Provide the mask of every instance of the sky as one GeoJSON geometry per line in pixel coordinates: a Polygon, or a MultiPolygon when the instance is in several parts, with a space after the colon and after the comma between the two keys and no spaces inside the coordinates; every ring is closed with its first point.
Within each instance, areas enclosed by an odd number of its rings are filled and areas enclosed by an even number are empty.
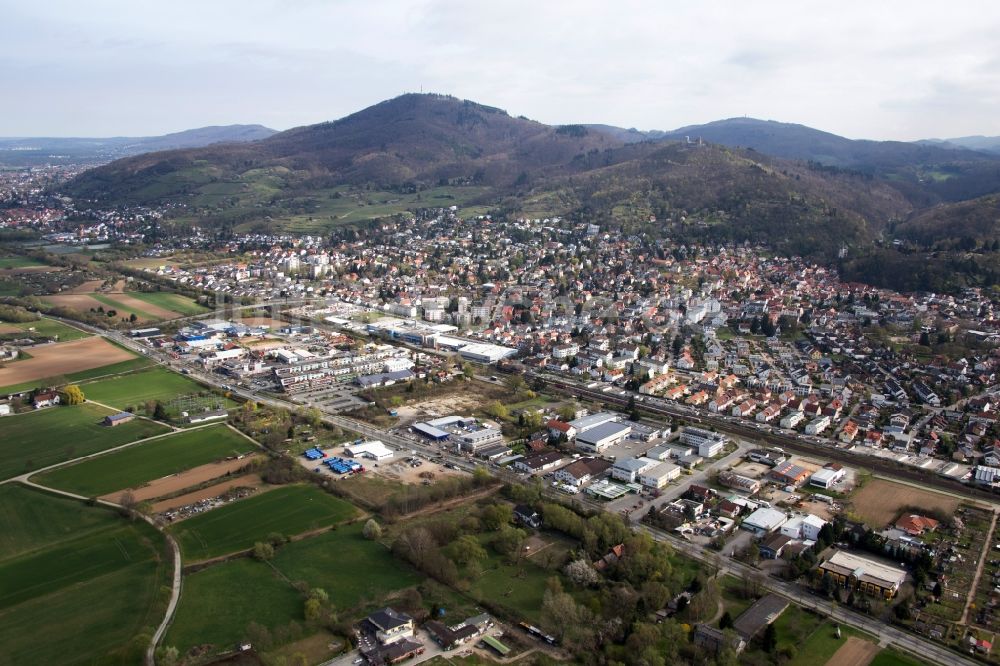
{"type": "Polygon", "coordinates": [[[909,140],[1000,133],[1000,2],[971,0],[949,3],[909,0],[815,2],[756,0],[565,1],[373,0],[0,0],[0,136],[145,136],[216,124],[259,123],[279,130],[339,118],[405,92],[440,92],[494,106],[550,124],[593,123],[662,130],[739,116],[800,123],[853,138],[909,140]]]}

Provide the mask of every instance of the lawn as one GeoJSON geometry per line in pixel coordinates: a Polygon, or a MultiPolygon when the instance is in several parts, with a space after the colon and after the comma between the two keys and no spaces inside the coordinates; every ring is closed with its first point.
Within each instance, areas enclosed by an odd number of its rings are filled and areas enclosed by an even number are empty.
{"type": "Polygon", "coordinates": [[[852,636],[874,643],[871,636],[850,627],[841,626],[841,638],[837,638],[835,626],[829,622],[823,622],[815,629],[811,635],[802,642],[796,644],[797,652],[795,657],[788,663],[792,666],[815,666],[819,664],[824,664],[846,643],[848,638],[852,636]]]}
{"type": "Polygon", "coordinates": [[[162,536],[144,522],[126,522],[110,511],[18,486],[0,488],[0,524],[4,533],[0,545],[0,641],[3,664],[123,664],[140,662],[144,641],[136,637],[152,631],[162,617],[164,606],[162,587],[168,584],[168,563],[162,562],[162,536]],[[56,630],[59,640],[51,640],[56,630]]]}
{"type": "Polygon", "coordinates": [[[45,318],[31,322],[15,323],[10,323],[5,325],[17,328],[27,333],[32,329],[39,335],[53,338],[57,338],[59,342],[64,342],[89,337],[90,334],[76,328],[55,320],[45,318]]]}
{"type": "Polygon", "coordinates": [[[347,502],[332,496],[312,485],[294,485],[279,488],[258,494],[182,521],[171,528],[178,540],[186,560],[201,560],[249,548],[274,532],[290,536],[343,522],[358,515],[357,510],[347,502]]]}
{"type": "Polygon", "coordinates": [[[379,606],[387,595],[420,583],[423,577],[415,572],[406,564],[394,558],[389,549],[379,542],[367,540],[361,535],[363,524],[359,522],[301,541],[289,544],[279,549],[273,560],[275,567],[290,580],[306,580],[310,586],[324,588],[338,611],[355,610],[352,617],[379,606]]]}
{"type": "Polygon", "coordinates": [[[122,489],[140,486],[144,483],[231,456],[257,450],[252,443],[226,426],[220,424],[166,436],[150,442],[45,473],[35,478],[39,483],[88,496],[100,496],[122,489]]]}
{"type": "Polygon", "coordinates": [[[182,295],[170,292],[127,292],[127,295],[158,307],[172,311],[182,315],[196,315],[203,314],[209,311],[209,308],[197,303],[190,298],[182,295]]]}
{"type": "Polygon", "coordinates": [[[541,608],[547,579],[554,575],[553,571],[538,566],[525,558],[520,565],[507,564],[506,559],[496,554],[490,546],[486,546],[489,557],[483,564],[484,573],[470,583],[469,595],[476,600],[488,602],[505,607],[514,615],[535,622],[539,621],[541,608]]]}
{"type": "Polygon", "coordinates": [[[128,406],[140,406],[148,400],[159,400],[166,402],[178,396],[194,394],[209,390],[184,376],[161,367],[157,367],[145,371],[104,379],[83,385],[82,388],[87,398],[122,409],[128,406]]]}
{"type": "Polygon", "coordinates": [[[229,648],[247,638],[247,627],[252,621],[273,630],[292,621],[303,622],[303,600],[300,594],[268,565],[251,559],[237,559],[202,570],[185,577],[183,591],[177,611],[163,644],[176,647],[183,654],[193,646],[210,644],[220,648],[229,648]]]}
{"type": "Polygon", "coordinates": [[[75,406],[61,406],[0,418],[0,480],[30,471],[115,447],[133,441],[167,432],[168,427],[145,420],[137,419],[113,428],[101,425],[101,419],[113,411],[87,403],[75,406]]]}
{"type": "Polygon", "coordinates": [[[889,648],[882,651],[871,661],[869,666],[925,666],[923,662],[909,655],[900,652],[894,649],[889,648]]]}

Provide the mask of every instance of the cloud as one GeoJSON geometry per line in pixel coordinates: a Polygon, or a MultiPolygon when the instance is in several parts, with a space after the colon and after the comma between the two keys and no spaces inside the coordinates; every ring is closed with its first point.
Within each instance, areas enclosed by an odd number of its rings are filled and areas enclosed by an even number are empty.
{"type": "Polygon", "coordinates": [[[730,0],[708,3],[575,0],[472,3],[455,0],[323,0],[185,0],[138,4],[121,0],[18,2],[0,0],[4,20],[0,24],[0,85],[16,94],[0,120],[0,135],[74,135],[149,134],[209,124],[260,122],[281,128],[335,118],[406,91],[431,90],[472,99],[550,123],[597,122],[662,130],[741,114],[797,122],[853,137],[909,139],[970,134],[1000,134],[1000,117],[988,110],[997,106],[1000,4],[975,0],[942,7],[939,3],[892,0],[876,3],[847,0],[828,7],[781,0],[764,4],[730,0]]]}

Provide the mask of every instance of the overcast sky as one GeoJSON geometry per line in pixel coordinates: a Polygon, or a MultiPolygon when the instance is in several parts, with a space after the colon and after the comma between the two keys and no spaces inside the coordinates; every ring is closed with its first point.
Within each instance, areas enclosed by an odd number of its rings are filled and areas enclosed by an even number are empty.
{"type": "Polygon", "coordinates": [[[338,118],[404,92],[441,92],[495,106],[551,124],[594,122],[644,129],[667,129],[741,115],[801,123],[854,138],[909,139],[1000,133],[1000,1],[891,1],[782,2],[766,0],[612,2],[523,0],[327,0],[0,0],[0,136],[81,136],[152,135],[212,124],[259,123],[278,129],[338,118]]]}

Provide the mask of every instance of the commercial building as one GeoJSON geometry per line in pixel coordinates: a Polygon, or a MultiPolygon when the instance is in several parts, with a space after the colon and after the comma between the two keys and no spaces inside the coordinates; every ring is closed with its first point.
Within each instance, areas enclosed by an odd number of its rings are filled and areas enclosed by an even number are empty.
{"type": "Polygon", "coordinates": [[[810,514],[804,515],[794,516],[782,525],[780,529],[781,533],[793,539],[801,539],[809,541],[817,541],[819,536],[819,532],[827,522],[817,516],[810,514]]]}
{"type": "Polygon", "coordinates": [[[378,461],[391,458],[394,454],[393,450],[388,448],[383,442],[376,440],[371,440],[345,446],[344,451],[346,455],[353,457],[364,457],[378,461]]]}
{"type": "Polygon", "coordinates": [[[780,528],[787,520],[786,516],[783,512],[764,507],[756,510],[745,519],[741,525],[741,527],[758,536],[770,533],[780,528]]]}
{"type": "Polygon", "coordinates": [[[580,432],[576,439],[576,449],[588,453],[600,453],[628,437],[632,429],[630,425],[616,422],[607,422],[580,432]]]}
{"type": "Polygon", "coordinates": [[[628,483],[632,483],[636,481],[639,476],[645,472],[663,463],[646,458],[631,458],[617,461],[611,468],[611,475],[614,479],[628,483]]]}
{"type": "Polygon", "coordinates": [[[819,470],[810,477],[809,481],[809,485],[827,489],[832,487],[841,481],[845,477],[846,473],[843,468],[830,468],[826,467],[819,470]]]}
{"type": "Polygon", "coordinates": [[[533,474],[551,469],[560,465],[563,459],[563,455],[555,451],[543,451],[527,456],[514,462],[512,466],[519,471],[526,473],[533,474]]]}
{"type": "Polygon", "coordinates": [[[890,599],[895,596],[906,577],[905,571],[867,557],[843,551],[836,551],[831,557],[819,565],[819,570],[826,576],[831,578],[840,586],[874,596],[890,599]]]}
{"type": "Polygon", "coordinates": [[[769,477],[780,484],[792,486],[798,486],[805,482],[810,476],[810,471],[802,466],[790,462],[786,462],[775,467],[769,474],[769,477]]]}
{"type": "Polygon", "coordinates": [[[659,464],[641,473],[638,477],[639,483],[648,488],[659,489],[664,487],[672,480],[676,479],[680,476],[681,470],[679,466],[668,462],[660,462],[659,464]]]}
{"type": "Polygon", "coordinates": [[[613,465],[610,462],[599,458],[588,457],[581,458],[555,472],[553,477],[560,482],[575,487],[579,487],[607,471],[613,465]]]}
{"type": "Polygon", "coordinates": [[[721,453],[727,440],[723,434],[705,430],[700,428],[688,427],[681,434],[680,439],[682,443],[698,448],[698,455],[707,458],[713,457],[721,453]]]}

